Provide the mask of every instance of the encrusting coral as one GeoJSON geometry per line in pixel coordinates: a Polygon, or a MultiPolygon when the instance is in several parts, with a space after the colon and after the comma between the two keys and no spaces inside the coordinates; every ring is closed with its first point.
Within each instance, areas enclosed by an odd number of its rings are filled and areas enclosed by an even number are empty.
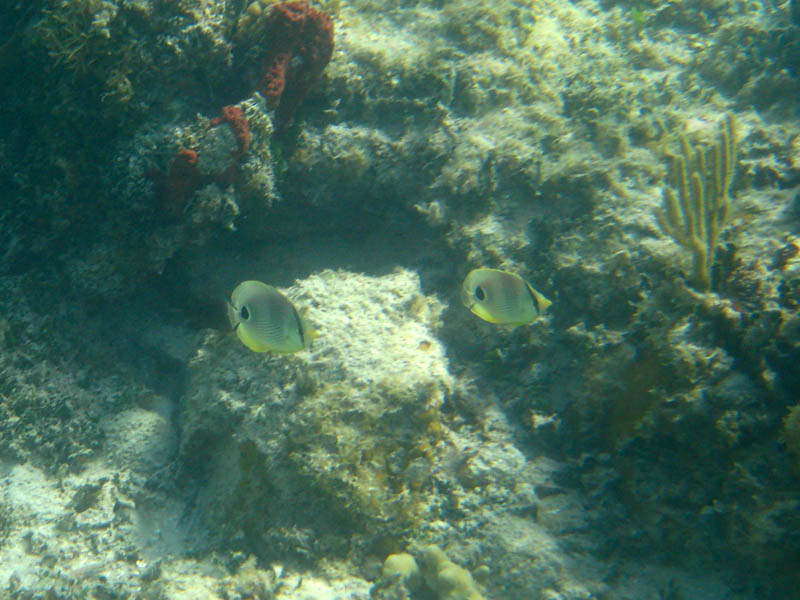
{"type": "Polygon", "coordinates": [[[708,291],[711,287],[711,272],[721,229],[726,224],[730,211],[729,189],[735,173],[737,146],[733,117],[727,113],[723,122],[720,135],[710,147],[692,146],[684,133],[680,134],[681,153],[673,156],[669,177],[669,184],[664,191],[664,206],[657,212],[658,222],[663,232],[669,235],[680,245],[692,253],[692,280],[695,286],[702,291],[708,291]]]}

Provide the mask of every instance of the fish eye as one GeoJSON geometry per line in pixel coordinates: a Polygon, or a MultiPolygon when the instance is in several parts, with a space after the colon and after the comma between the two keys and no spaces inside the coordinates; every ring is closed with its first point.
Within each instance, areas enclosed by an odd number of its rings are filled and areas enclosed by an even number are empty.
{"type": "Polygon", "coordinates": [[[246,306],[242,306],[240,310],[240,317],[244,320],[245,320],[249,319],[250,315],[249,311],[246,306]]]}
{"type": "Polygon", "coordinates": [[[474,293],[475,297],[480,301],[481,301],[485,300],[486,296],[484,291],[482,287],[480,286],[476,286],[474,293]]]}

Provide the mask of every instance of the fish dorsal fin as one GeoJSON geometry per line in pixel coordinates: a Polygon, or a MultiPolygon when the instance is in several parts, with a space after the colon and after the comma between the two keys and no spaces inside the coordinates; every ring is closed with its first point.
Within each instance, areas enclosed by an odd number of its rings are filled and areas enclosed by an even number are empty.
{"type": "Polygon", "coordinates": [[[529,294],[532,298],[538,315],[542,315],[546,311],[548,307],[552,305],[552,302],[537,291],[533,289],[531,285],[526,282],[526,287],[529,294]]]}

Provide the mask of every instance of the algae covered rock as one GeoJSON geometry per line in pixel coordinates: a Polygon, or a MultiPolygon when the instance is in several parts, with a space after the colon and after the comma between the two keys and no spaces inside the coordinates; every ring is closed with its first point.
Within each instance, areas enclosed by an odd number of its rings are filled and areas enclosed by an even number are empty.
{"type": "Polygon", "coordinates": [[[103,427],[106,438],[107,453],[110,459],[121,467],[144,473],[152,473],[165,464],[174,454],[177,443],[177,433],[168,419],[154,411],[136,407],[122,412],[104,420],[103,427]]]}
{"type": "MultiPolygon", "coordinates": [[[[415,274],[401,269],[378,278],[342,271],[325,271],[299,282],[286,293],[320,332],[311,349],[287,357],[255,355],[232,335],[211,334],[189,366],[190,376],[182,418],[183,436],[181,454],[189,475],[208,477],[211,484],[201,491],[194,519],[226,514],[225,523],[252,541],[266,537],[279,537],[270,546],[292,545],[292,552],[308,556],[334,539],[325,536],[343,525],[360,530],[366,526],[394,529],[420,518],[430,499],[425,491],[432,467],[427,449],[440,433],[438,410],[454,386],[442,346],[434,336],[443,305],[436,298],[422,294],[415,274]],[[280,534],[277,525],[291,527],[294,533],[280,534]]],[[[257,543],[266,552],[270,544],[257,543]]]]}

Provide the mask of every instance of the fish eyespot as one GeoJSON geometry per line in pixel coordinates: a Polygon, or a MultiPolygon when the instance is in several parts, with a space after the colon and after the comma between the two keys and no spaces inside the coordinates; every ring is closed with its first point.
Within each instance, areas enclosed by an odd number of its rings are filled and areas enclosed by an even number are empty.
{"type": "Polygon", "coordinates": [[[249,311],[246,306],[242,306],[240,310],[240,317],[244,320],[245,320],[249,319],[250,315],[249,311]]]}
{"type": "Polygon", "coordinates": [[[481,286],[477,286],[474,291],[474,294],[476,298],[480,301],[481,301],[485,300],[486,296],[484,291],[482,287],[481,286]]]}

